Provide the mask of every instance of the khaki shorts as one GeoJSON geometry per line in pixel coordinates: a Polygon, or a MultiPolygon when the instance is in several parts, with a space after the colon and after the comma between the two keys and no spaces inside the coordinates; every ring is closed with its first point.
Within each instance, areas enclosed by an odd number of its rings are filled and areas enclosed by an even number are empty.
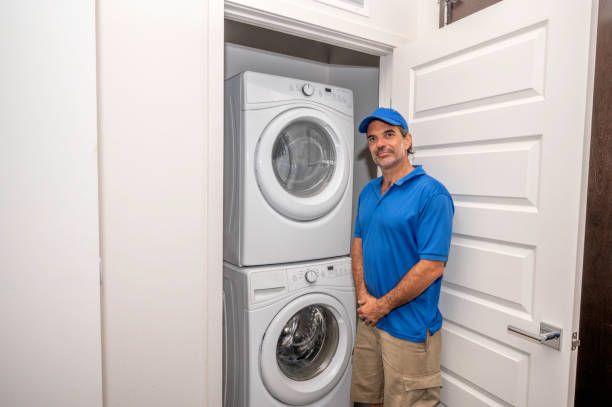
{"type": "Polygon", "coordinates": [[[353,360],[351,390],[351,400],[360,403],[379,404],[384,402],[384,407],[423,407],[436,406],[440,399],[440,389],[442,382],[440,371],[441,329],[433,335],[428,334],[425,342],[413,342],[396,338],[377,328],[366,324],[359,319],[356,339],[353,354],[353,360]]]}

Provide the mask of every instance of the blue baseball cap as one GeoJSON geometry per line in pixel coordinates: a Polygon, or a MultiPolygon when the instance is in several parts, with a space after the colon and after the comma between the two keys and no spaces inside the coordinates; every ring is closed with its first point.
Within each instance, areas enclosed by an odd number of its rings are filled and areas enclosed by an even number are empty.
{"type": "Polygon", "coordinates": [[[389,124],[403,127],[408,132],[408,126],[406,121],[400,113],[393,109],[389,108],[379,107],[373,113],[362,120],[358,128],[360,133],[366,133],[369,123],[373,120],[377,119],[385,122],[389,124]]]}

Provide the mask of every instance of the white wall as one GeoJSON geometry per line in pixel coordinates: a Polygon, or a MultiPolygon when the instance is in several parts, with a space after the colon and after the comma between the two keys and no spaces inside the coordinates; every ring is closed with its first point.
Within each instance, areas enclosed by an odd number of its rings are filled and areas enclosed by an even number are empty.
{"type": "Polygon", "coordinates": [[[330,65],[305,59],[294,57],[234,44],[225,43],[225,78],[231,77],[243,71],[248,70],[270,74],[297,78],[320,83],[328,83],[330,74],[330,65]]]}
{"type": "MultiPolygon", "coordinates": [[[[361,37],[373,42],[392,46],[396,46],[416,38],[418,29],[419,0],[370,0],[370,16],[364,16],[314,0],[288,0],[278,1],[256,0],[227,0],[226,3],[232,10],[244,8],[254,10],[259,10],[269,16],[282,16],[330,30],[341,32],[343,36],[361,37]]],[[[246,22],[256,22],[248,18],[242,18],[238,10],[233,17],[246,22]]],[[[291,32],[298,28],[287,25],[286,31],[291,32]]]]}
{"type": "Polygon", "coordinates": [[[299,58],[232,44],[225,44],[225,77],[228,78],[246,70],[296,78],[314,82],[325,83],[351,89],[354,96],[354,116],[355,120],[354,141],[353,202],[353,225],[356,212],[356,207],[359,194],[364,185],[370,180],[376,176],[376,168],[367,149],[367,143],[364,136],[357,131],[359,121],[378,107],[379,69],[375,67],[332,65],[299,58]]]}
{"type": "Polygon", "coordinates": [[[0,399],[0,405],[14,407],[59,406],[102,406],[100,323],[97,154],[95,52],[95,4],[94,0],[77,2],[66,0],[44,1],[21,0],[3,3],[0,15],[0,48],[2,56],[0,67],[0,399]]]}
{"type": "Polygon", "coordinates": [[[98,56],[101,162],[101,226],[103,269],[103,330],[105,406],[219,406],[221,393],[221,344],[222,202],[222,183],[218,175],[222,170],[222,96],[222,71],[223,3],[219,0],[178,0],[170,2],[159,0],[98,0],[98,56]]]}

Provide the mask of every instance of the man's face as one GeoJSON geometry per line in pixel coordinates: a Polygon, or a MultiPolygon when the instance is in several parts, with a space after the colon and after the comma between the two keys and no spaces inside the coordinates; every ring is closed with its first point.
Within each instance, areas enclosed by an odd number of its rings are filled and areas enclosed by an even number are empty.
{"type": "Polygon", "coordinates": [[[398,126],[392,125],[385,122],[378,120],[373,120],[368,124],[367,135],[367,139],[370,152],[375,163],[382,169],[388,169],[398,164],[407,159],[407,152],[412,142],[410,133],[403,137],[398,126]]]}

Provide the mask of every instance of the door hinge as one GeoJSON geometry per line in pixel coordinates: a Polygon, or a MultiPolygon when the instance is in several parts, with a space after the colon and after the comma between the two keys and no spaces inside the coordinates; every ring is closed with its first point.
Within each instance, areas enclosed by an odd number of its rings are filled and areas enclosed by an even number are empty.
{"type": "Polygon", "coordinates": [[[571,349],[574,350],[576,350],[580,345],[580,340],[578,336],[578,332],[576,331],[575,330],[572,334],[572,345],[571,349]]]}
{"type": "Polygon", "coordinates": [[[440,28],[446,26],[451,22],[453,6],[461,0],[438,0],[438,4],[440,5],[441,10],[440,14],[442,17],[439,26],[440,28]]]}

